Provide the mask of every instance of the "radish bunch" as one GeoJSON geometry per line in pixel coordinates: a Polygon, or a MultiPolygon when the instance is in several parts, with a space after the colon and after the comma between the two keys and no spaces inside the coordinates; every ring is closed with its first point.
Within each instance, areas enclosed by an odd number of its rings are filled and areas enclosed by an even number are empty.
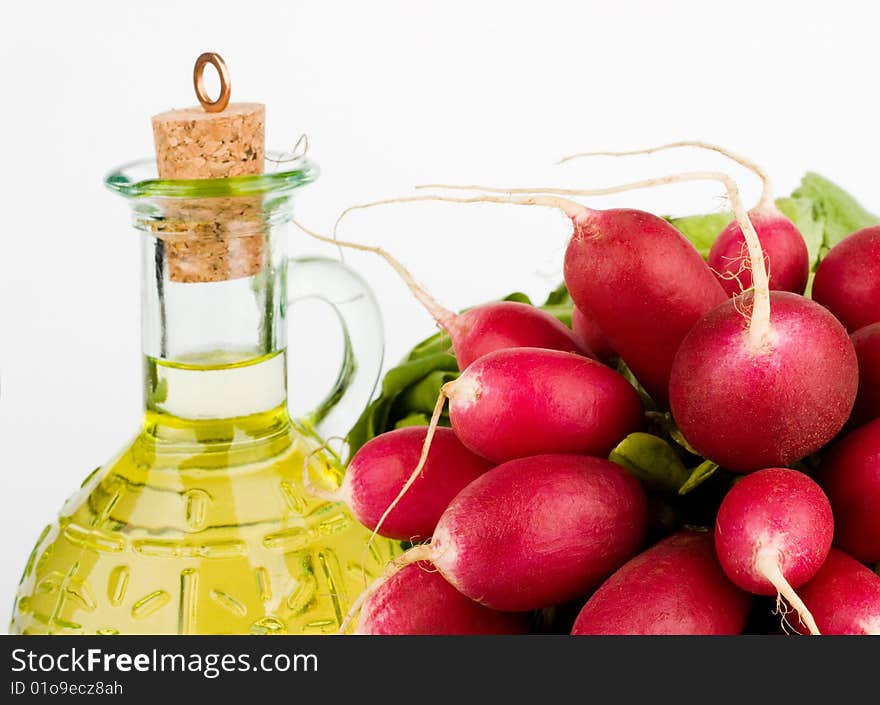
{"type": "Polygon", "coordinates": [[[346,211],[403,201],[506,204],[556,208],[571,220],[571,235],[564,258],[565,283],[572,300],[571,329],[542,309],[516,302],[497,302],[454,313],[443,307],[384,249],[305,232],[324,241],[377,254],[391,264],[449,338],[461,375],[443,385],[428,427],[394,429],[372,439],[353,456],[340,488],[308,487],[347,505],[373,533],[414,543],[357,599],[339,629],[368,634],[524,633],[547,608],[581,609],[572,623],[552,626],[576,634],[734,634],[775,615],[787,631],[806,633],[880,633],[880,577],[866,566],[880,562],[880,283],[880,228],[866,228],[831,248],[816,273],[812,299],[805,296],[811,259],[801,231],[774,204],[769,178],[759,166],[720,147],[700,142],[681,142],[629,154],[679,147],[711,149],[750,168],[763,180],[763,196],[753,209],[743,207],[737,184],[723,172],[696,171],[599,189],[523,188],[429,185],[435,192],[355,206],[346,211]],[[724,186],[735,218],[720,231],[706,258],[667,220],[637,209],[594,210],[570,199],[707,179],[724,186]],[[447,402],[449,428],[440,425],[447,402]]]}

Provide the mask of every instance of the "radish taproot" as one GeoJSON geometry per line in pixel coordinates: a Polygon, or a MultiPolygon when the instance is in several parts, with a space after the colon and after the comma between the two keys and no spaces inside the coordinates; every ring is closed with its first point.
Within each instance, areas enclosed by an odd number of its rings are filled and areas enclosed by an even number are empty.
{"type": "Polygon", "coordinates": [[[851,424],[859,425],[880,417],[880,321],[864,327],[855,332],[851,337],[857,355],[859,370],[859,383],[858,392],[851,418],[851,424]]]}
{"type": "Polygon", "coordinates": [[[341,486],[334,492],[322,492],[310,484],[306,488],[329,500],[344,502],[361,524],[388,538],[414,541],[427,539],[432,535],[439,518],[450,502],[465,486],[493,467],[492,463],[468,450],[449,428],[436,428],[430,452],[419,474],[406,495],[386,516],[386,510],[398,494],[420,460],[427,433],[425,427],[409,427],[389,431],[373,438],[360,448],[350,461],[341,486]]]}
{"type": "Polygon", "coordinates": [[[817,269],[812,290],[812,298],[828,308],[852,333],[869,324],[880,322],[880,224],[862,229],[844,238],[827,253],[817,269]]]}
{"type": "Polygon", "coordinates": [[[683,530],[667,538],[623,565],[589,598],[576,619],[572,634],[577,635],[708,635],[741,634],[745,625],[752,601],[750,596],[732,584],[724,574],[717,559],[711,533],[683,530]]]}
{"type": "Polygon", "coordinates": [[[822,459],[818,479],[829,498],[835,517],[835,544],[860,561],[871,563],[880,561],[880,419],[876,419],[841,438],[822,459]]]}
{"type": "MultiPolygon", "coordinates": [[[[723,147],[702,141],[685,140],[645,149],[616,152],[587,152],[570,155],[562,159],[561,164],[578,158],[594,156],[623,156],[642,155],[682,147],[693,147],[716,152],[752,171],[762,180],[762,192],[758,204],[747,212],[757,234],[768,265],[770,289],[803,294],[807,284],[810,269],[808,248],[803,236],[793,222],[775,206],[770,176],[758,164],[723,147]]],[[[708,262],[728,296],[735,296],[752,287],[751,267],[745,235],[738,221],[734,218],[721,232],[715,240],[708,255],[708,262]]]]}
{"type": "Polygon", "coordinates": [[[823,635],[880,635],[880,577],[872,571],[842,551],[832,548],[824,563],[816,575],[800,589],[799,593],[813,616],[823,635]]]}
{"type": "Polygon", "coordinates": [[[394,575],[364,602],[355,633],[365,635],[477,635],[524,634],[528,632],[529,621],[527,614],[495,611],[462,595],[428,564],[417,563],[408,565],[394,575]]]}
{"type": "Polygon", "coordinates": [[[592,357],[593,353],[583,345],[571,330],[553,315],[537,307],[525,303],[509,301],[491,302],[457,313],[445,308],[414,280],[410,272],[384,249],[323,236],[295,221],[297,227],[308,235],[320,241],[347,248],[374,253],[384,258],[399,275],[416,298],[431,315],[439,326],[449,334],[456,359],[460,368],[464,369],[481,356],[497,350],[519,347],[537,347],[583,354],[592,357]]]}
{"type": "Polygon", "coordinates": [[[622,468],[607,460],[575,455],[544,455],[510,461],[487,472],[461,491],[442,514],[430,543],[412,548],[389,564],[385,574],[368,587],[353,605],[339,630],[343,633],[362,604],[404,566],[428,560],[450,584],[467,597],[496,610],[520,612],[560,604],[587,593],[638,551],[644,539],[646,524],[646,497],[637,480],[622,468]]]}
{"type": "Polygon", "coordinates": [[[722,568],[733,583],[742,589],[757,595],[777,595],[781,609],[782,597],[797,613],[812,634],[820,633],[812,616],[795,590],[813,577],[825,561],[831,546],[834,527],[831,505],[819,485],[801,472],[783,468],[768,468],[741,478],[725,496],[718,511],[715,528],[715,547],[722,568]]]}

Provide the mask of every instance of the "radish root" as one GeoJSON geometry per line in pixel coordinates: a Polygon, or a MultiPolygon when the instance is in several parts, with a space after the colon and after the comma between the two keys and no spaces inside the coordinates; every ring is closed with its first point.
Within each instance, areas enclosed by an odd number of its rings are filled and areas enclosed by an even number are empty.
{"type": "Polygon", "coordinates": [[[388,564],[382,574],[369,585],[364,590],[352,604],[341,623],[337,633],[345,634],[351,623],[356,616],[367,599],[371,596],[394,576],[398,572],[410,564],[432,559],[433,553],[432,546],[428,544],[415,546],[393,560],[388,564]]]}
{"type": "MultiPolygon", "coordinates": [[[[730,176],[722,172],[697,171],[659,177],[610,187],[594,189],[580,189],[533,187],[523,188],[501,188],[476,185],[426,184],[416,188],[471,191],[481,191],[488,194],[506,194],[510,197],[520,194],[551,194],[568,197],[583,196],[600,196],[682,182],[699,181],[715,181],[721,183],[725,188],[736,219],[742,230],[747,244],[752,272],[754,294],[749,322],[749,337],[752,349],[757,355],[771,340],[769,279],[760,242],[743,204],[737,184],[730,176]]],[[[487,196],[480,200],[492,201],[491,197],[487,196]]]]}
{"type": "Polygon", "coordinates": [[[390,513],[397,505],[410,488],[421,473],[427,461],[431,445],[450,389],[456,383],[452,381],[442,386],[430,421],[417,465],[395,498],[382,514],[370,536],[367,546],[369,548],[390,513]]]}
{"type": "Polygon", "coordinates": [[[762,183],[762,193],[756,208],[763,210],[773,206],[773,189],[769,174],[759,165],[750,159],[717,144],[696,140],[682,140],[638,150],[581,152],[565,156],[556,163],[560,165],[579,158],[598,156],[626,156],[645,155],[667,150],[685,147],[691,147],[715,152],[739,164],[752,172],[759,177],[762,183]]]}
{"type": "Polygon", "coordinates": [[[767,578],[777,591],[779,601],[784,598],[788,603],[798,614],[802,622],[808,629],[811,635],[820,635],[821,633],[810,611],[783,575],[779,565],[779,555],[774,551],[765,550],[759,551],[755,564],[760,574],[767,578]]]}
{"type": "MultiPolygon", "coordinates": [[[[337,244],[337,234],[340,223],[348,214],[354,211],[385,205],[413,202],[441,202],[467,204],[480,203],[496,203],[520,205],[534,205],[545,206],[559,209],[572,218],[585,215],[589,210],[585,206],[571,200],[551,195],[536,195],[527,190],[517,191],[522,195],[485,195],[470,197],[461,197],[434,195],[428,196],[424,195],[406,196],[375,201],[351,206],[347,208],[339,215],[334,226],[332,243],[337,244]]],[[[511,192],[498,189],[493,192],[497,194],[510,194],[511,192]]],[[[471,188],[462,187],[462,190],[484,190],[477,187],[471,188]]],[[[415,188],[428,188],[425,186],[418,186],[415,188]]]]}
{"type": "Polygon", "coordinates": [[[318,234],[300,223],[294,219],[293,224],[304,233],[313,238],[323,242],[351,249],[373,253],[382,257],[398,274],[416,298],[422,304],[441,327],[448,330],[456,324],[457,314],[444,307],[435,299],[420,285],[416,281],[410,272],[396,259],[385,250],[380,247],[338,240],[335,235],[335,230],[332,238],[318,234]]]}

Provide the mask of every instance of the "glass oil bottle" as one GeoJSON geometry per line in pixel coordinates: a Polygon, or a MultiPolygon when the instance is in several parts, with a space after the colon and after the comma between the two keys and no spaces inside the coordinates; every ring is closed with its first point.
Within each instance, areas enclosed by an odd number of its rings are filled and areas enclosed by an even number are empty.
{"type": "Polygon", "coordinates": [[[304,462],[326,487],[340,482],[340,464],[314,431],[355,415],[372,394],[382,357],[382,323],[372,293],[360,277],[337,261],[319,258],[288,259],[285,253],[294,190],[316,178],[316,168],[303,156],[290,161],[264,157],[261,104],[223,104],[229,81],[219,57],[208,55],[197,64],[196,83],[204,110],[171,111],[153,119],[158,163],[134,163],[108,175],[106,186],[127,199],[142,240],[144,415],[141,431],[117,456],[90,474],[39,538],[24,571],[14,605],[11,632],[31,634],[324,634],[336,632],[352,600],[401,548],[380,538],[366,551],[368,533],[341,505],[313,497],[303,487],[304,462]],[[307,419],[293,420],[287,412],[287,356],[312,355],[322,343],[304,331],[287,338],[287,301],[311,296],[330,302],[343,327],[346,350],[342,370],[326,401],[307,419]],[[221,98],[213,103],[203,96],[200,73],[207,61],[221,69],[221,98]]]}

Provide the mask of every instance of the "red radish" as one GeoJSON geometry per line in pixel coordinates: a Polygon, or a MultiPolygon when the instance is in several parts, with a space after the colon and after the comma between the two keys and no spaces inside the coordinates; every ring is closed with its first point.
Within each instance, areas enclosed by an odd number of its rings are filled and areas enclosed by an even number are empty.
{"type": "Polygon", "coordinates": [[[840,323],[818,304],[796,294],[770,291],[760,243],[740,201],[735,185],[723,176],[737,220],[742,225],[748,245],[754,285],[753,291],[726,302],[701,319],[683,340],[675,356],[669,383],[669,400],[674,419],[688,442],[707,458],[731,470],[743,473],[773,465],[785,465],[816,451],[835,436],[850,416],[858,385],[858,365],[853,345],[840,323]]]}
{"type": "MultiPolygon", "coordinates": [[[[724,291],[691,243],[664,219],[642,211],[628,209],[592,210],[558,195],[602,195],[688,180],[720,180],[735,190],[736,186],[727,176],[706,172],[696,172],[607,188],[590,190],[531,188],[505,189],[471,185],[428,184],[418,188],[484,191],[481,195],[472,197],[420,196],[398,199],[394,201],[443,201],[463,203],[491,202],[553,207],[561,210],[573,220],[573,235],[566,252],[565,280],[575,305],[596,323],[611,345],[658,404],[666,404],[669,375],[675,353],[681,341],[693,325],[706,313],[727,298],[724,291]]],[[[736,217],[745,218],[744,211],[736,217]]]]}
{"type": "MultiPolygon", "coordinates": [[[[793,222],[778,210],[774,203],[771,183],[768,175],[759,165],[720,146],[700,141],[678,141],[647,149],[618,152],[586,152],[565,157],[560,163],[587,156],[622,156],[647,154],[680,147],[695,147],[719,153],[754,172],[762,180],[763,188],[759,203],[747,213],[754,228],[768,264],[770,289],[803,294],[807,284],[809,273],[809,255],[805,240],[793,222]]],[[[734,219],[718,236],[708,256],[708,262],[728,296],[736,296],[752,286],[749,256],[745,236],[739,223],[734,219]]]]}
{"type": "Polygon", "coordinates": [[[830,503],[820,487],[806,475],[790,469],[771,468],[756,472],[739,480],[723,499],[716,518],[715,546],[722,568],[731,581],[739,587],[754,594],[781,596],[795,609],[812,634],[819,634],[815,621],[795,590],[808,581],[818,572],[831,547],[834,525],[830,503]]]}
{"type": "Polygon", "coordinates": [[[611,576],[588,600],[578,616],[572,631],[572,635],[718,635],[742,633],[751,605],[751,597],[737,588],[727,579],[718,563],[711,534],[684,530],[674,534],[632,559],[611,576]]]}
{"type": "Polygon", "coordinates": [[[714,172],[692,172],[594,190],[530,188],[504,189],[473,185],[465,186],[430,184],[418,187],[486,192],[478,196],[456,197],[435,195],[405,197],[354,206],[344,211],[337,223],[350,211],[390,203],[425,201],[441,201],[457,203],[501,203],[558,208],[572,219],[574,232],[566,252],[565,279],[574,303],[596,323],[639,381],[659,404],[666,404],[670,373],[675,354],[683,338],[700,318],[726,299],[725,292],[691,243],[665,220],[645,212],[632,209],[592,210],[559,195],[601,195],[691,180],[714,180],[724,184],[734,205],[735,217],[745,232],[757,237],[740,202],[736,183],[726,175],[714,172]]]}
{"type": "Polygon", "coordinates": [[[880,635],[880,577],[869,569],[840,550],[832,548],[825,562],[815,577],[800,589],[800,595],[812,614],[823,635],[880,635]]]}
{"type": "MultiPolygon", "coordinates": [[[[646,212],[622,209],[595,211],[552,193],[599,195],[689,180],[716,180],[726,187],[737,219],[747,236],[756,284],[755,306],[749,327],[749,342],[764,351],[771,336],[767,276],[758,239],[739,198],[737,184],[725,174],[713,172],[692,172],[598,190],[498,189],[475,186],[430,185],[423,187],[487,191],[505,195],[483,195],[467,197],[413,196],[355,206],[344,211],[337,223],[350,211],[386,203],[426,201],[465,203],[491,202],[555,207],[571,217],[575,230],[566,252],[566,282],[575,304],[593,318],[639,381],[661,404],[665,401],[671,368],[677,348],[692,326],[708,311],[726,299],[724,292],[691,244],[667,222],[646,212]]],[[[453,426],[467,447],[496,462],[528,452],[592,452],[574,449],[570,444],[579,436],[577,422],[565,430],[558,424],[541,449],[534,448],[535,428],[547,429],[529,400],[522,418],[534,419],[538,426],[509,425],[523,432],[524,440],[514,439],[502,429],[493,431],[484,442],[464,433],[480,433],[467,423],[456,425],[453,399],[453,426]]],[[[431,422],[435,427],[443,403],[442,394],[431,422]]],[[[453,384],[464,386],[475,377],[464,375],[453,384]]],[[[404,494],[419,471],[418,466],[400,493],[404,494]]],[[[565,415],[551,414],[554,423],[565,422],[565,415]]],[[[854,389],[843,419],[848,416],[855,393],[854,389]]],[[[845,336],[855,369],[855,353],[845,336]]],[[[483,430],[496,420],[483,418],[483,430]]],[[[811,352],[829,352],[818,345],[811,352]]],[[[431,444],[429,430],[424,453],[431,444]]],[[[483,379],[475,387],[483,388],[483,379]]]]}
{"type": "Polygon", "coordinates": [[[816,273],[812,291],[813,298],[827,308],[852,332],[870,324],[880,321],[880,225],[865,228],[849,235],[831,249],[822,261],[816,273]]]}
{"type": "Polygon", "coordinates": [[[835,544],[854,557],[864,562],[880,562],[880,418],[850,433],[837,442],[823,459],[818,479],[828,496],[835,514],[835,544]]]}
{"type": "Polygon", "coordinates": [[[428,564],[410,564],[395,574],[365,601],[361,610],[356,633],[368,635],[454,635],[525,634],[528,630],[528,618],[526,614],[501,612],[487,608],[461,594],[428,564]]]}
{"type": "Polygon", "coordinates": [[[482,305],[459,314],[445,324],[441,323],[452,339],[456,357],[462,370],[486,354],[505,349],[531,347],[575,353],[593,356],[592,351],[581,343],[569,328],[551,314],[539,308],[521,302],[501,301],[482,305]]]}
{"type": "Polygon", "coordinates": [[[826,309],[809,300],[789,292],[773,292],[766,303],[773,306],[761,327],[765,332],[754,342],[743,310],[754,307],[753,322],[758,314],[751,293],[726,302],[701,320],[684,340],[677,354],[670,382],[670,399],[674,419],[689,443],[703,455],[733,472],[744,472],[775,465],[787,465],[820,449],[840,431],[850,414],[858,386],[858,369],[855,351],[843,327],[826,309]]]}
{"type": "MultiPolygon", "coordinates": [[[[854,403],[858,379],[857,359],[851,342],[838,322],[814,302],[789,292],[772,292],[779,309],[771,316],[771,294],[760,242],[741,201],[736,183],[722,172],[693,172],[599,190],[551,189],[508,189],[507,202],[551,204],[568,208],[576,229],[566,254],[566,282],[572,298],[597,322],[613,346],[654,399],[662,399],[658,385],[666,379],[673,415],[686,439],[706,457],[729,469],[744,472],[775,464],[785,465],[823,447],[844,426],[854,403]],[[681,289],[678,282],[699,279],[696,269],[689,269],[664,230],[665,222],[637,211],[577,212],[577,204],[536,194],[525,200],[515,192],[575,195],[615,192],[689,180],[717,180],[725,185],[736,218],[746,237],[754,282],[753,293],[728,300],[702,319],[691,288],[681,289]],[[665,331],[654,330],[658,320],[667,325],[665,331]],[[592,222],[603,219],[604,229],[592,222]],[[600,281],[608,290],[595,289],[600,281]],[[641,289],[649,281],[652,291],[641,289]],[[591,303],[585,308],[581,296],[591,303]]],[[[704,264],[684,237],[681,242],[704,264]]]]}
{"type": "Polygon", "coordinates": [[[851,337],[857,355],[859,370],[859,384],[858,393],[851,418],[852,423],[859,425],[876,418],[880,418],[880,322],[863,327],[854,333],[851,337]]]}
{"type": "Polygon", "coordinates": [[[450,420],[455,433],[465,446],[477,454],[496,462],[545,453],[571,453],[606,456],[620,440],[641,426],[643,407],[636,391],[620,374],[594,361],[575,354],[534,348],[517,348],[498,351],[482,357],[470,365],[459,378],[444,386],[444,394],[450,399],[450,420]]]}
{"type": "Polygon", "coordinates": [[[545,455],[511,461],[493,469],[464,489],[443,513],[431,543],[432,561],[444,576],[465,595],[495,609],[522,611],[564,602],[589,591],[638,549],[643,539],[646,521],[646,500],[639,484],[627,471],[606,460],[582,456],[545,455]]]}
{"type": "Polygon", "coordinates": [[[602,330],[610,344],[657,403],[666,405],[670,371],[675,353],[685,335],[701,317],[725,299],[723,290],[695,249],[677,230],[662,219],[642,211],[616,209],[604,211],[586,211],[574,221],[574,233],[565,255],[564,276],[572,299],[602,330]]]}
{"type": "MultiPolygon", "coordinates": [[[[769,271],[769,289],[804,294],[809,276],[809,253],[803,236],[791,220],[778,210],[772,200],[749,211],[749,217],[758,235],[769,271]]],[[[718,277],[728,296],[735,296],[752,287],[752,276],[748,261],[748,254],[742,229],[736,221],[732,221],[719,235],[709,252],[708,263],[718,277]]]]}
{"type": "Polygon", "coordinates": [[[588,348],[582,345],[573,332],[553,315],[539,308],[524,303],[507,301],[487,303],[458,314],[441,306],[429,293],[416,283],[411,274],[395,259],[382,248],[363,245],[322,236],[295,222],[298,228],[315,239],[343,247],[375,253],[384,258],[401,277],[414,295],[451,338],[454,353],[460,368],[464,369],[481,356],[497,350],[519,347],[536,347],[592,355],[588,348]]]}
{"type": "Polygon", "coordinates": [[[373,536],[379,533],[387,518],[420,475],[429,455],[434,435],[446,398],[450,403],[450,421],[455,434],[472,452],[497,463],[532,455],[551,453],[574,453],[606,456],[621,439],[641,426],[644,408],[637,392],[622,375],[595,361],[575,354],[538,348],[510,348],[485,355],[475,361],[456,379],[443,386],[432,416],[418,463],[396,497],[387,507],[373,530],[373,536]]]}
{"type": "MultiPolygon", "coordinates": [[[[382,536],[402,540],[425,540],[432,535],[438,519],[453,498],[467,485],[492,467],[491,463],[469,451],[449,428],[437,428],[425,463],[403,502],[399,503],[385,518],[379,530],[382,536]]],[[[376,529],[383,514],[398,494],[420,459],[427,432],[425,427],[410,427],[395,430],[376,436],[359,449],[348,466],[342,485],[332,498],[346,503],[360,523],[371,529],[376,529]]]]}
{"type": "Polygon", "coordinates": [[[588,349],[601,361],[608,361],[616,355],[604,335],[594,321],[575,305],[572,311],[572,330],[582,346],[588,349]]]}
{"type": "Polygon", "coordinates": [[[467,486],[450,504],[439,521],[430,544],[415,547],[393,561],[384,575],[372,584],[356,601],[339,631],[344,632],[359,606],[404,566],[421,561],[430,561],[444,578],[464,595],[490,608],[506,611],[526,611],[565,602],[589,592],[638,550],[644,538],[647,517],[646,498],[637,480],[622,468],[604,459],[570,455],[545,455],[511,461],[494,468],[467,486]]]}

